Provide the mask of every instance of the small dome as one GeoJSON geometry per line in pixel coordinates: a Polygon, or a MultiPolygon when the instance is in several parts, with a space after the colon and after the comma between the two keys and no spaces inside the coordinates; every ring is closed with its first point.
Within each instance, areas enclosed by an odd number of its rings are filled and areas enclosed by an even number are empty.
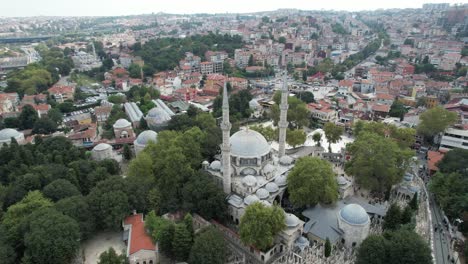
{"type": "Polygon", "coordinates": [[[287,185],[287,176],[283,174],[284,175],[280,175],[277,177],[276,178],[274,182],[279,186],[283,186],[287,185]]]}
{"type": "Polygon", "coordinates": [[[114,123],[113,127],[116,128],[125,128],[131,126],[131,124],[128,120],[124,119],[119,119],[114,123]]]}
{"type": "Polygon", "coordinates": [[[288,213],[284,214],[286,215],[286,226],[289,227],[296,227],[299,223],[299,219],[293,214],[288,213]]]}
{"type": "Polygon", "coordinates": [[[410,191],[415,193],[420,191],[420,187],[419,186],[415,186],[411,185],[411,187],[410,185],[408,189],[410,190],[410,191]]]}
{"type": "Polygon", "coordinates": [[[259,133],[253,130],[248,129],[244,129],[237,132],[230,137],[231,149],[231,155],[235,156],[244,157],[260,157],[265,155],[269,153],[271,148],[265,138],[259,133]]]}
{"type": "Polygon", "coordinates": [[[144,131],[138,135],[137,140],[136,138],[136,143],[140,144],[141,145],[145,145],[150,141],[156,142],[157,138],[157,133],[151,130],[146,130],[144,131]]]}
{"type": "Polygon", "coordinates": [[[205,160],[202,162],[202,165],[209,165],[209,162],[205,160]]]}
{"type": "Polygon", "coordinates": [[[267,199],[269,196],[269,191],[267,191],[267,190],[263,188],[259,188],[256,192],[256,194],[259,198],[263,200],[263,199],[267,199]]]}
{"type": "Polygon", "coordinates": [[[260,203],[268,207],[269,207],[273,205],[269,202],[265,200],[261,200],[260,203]]]}
{"type": "Polygon", "coordinates": [[[277,184],[273,182],[270,182],[266,184],[265,188],[268,192],[273,193],[277,192],[279,189],[278,185],[277,184]]]}
{"type": "Polygon", "coordinates": [[[282,165],[291,165],[293,161],[293,159],[289,156],[285,155],[283,156],[279,159],[279,163],[282,165]]]}
{"type": "Polygon", "coordinates": [[[219,171],[221,168],[221,162],[217,160],[213,161],[210,165],[210,169],[217,171],[219,171]]]}
{"type": "Polygon", "coordinates": [[[265,165],[263,169],[263,172],[266,174],[272,173],[274,171],[275,167],[269,163],[265,165]]]}
{"type": "Polygon", "coordinates": [[[338,185],[346,185],[348,182],[344,176],[339,176],[338,178],[337,176],[337,181],[338,185]]]}
{"type": "Polygon", "coordinates": [[[247,176],[242,179],[242,183],[247,186],[249,187],[253,187],[257,184],[257,180],[254,176],[248,175],[250,176],[247,176]]]}
{"type": "Polygon", "coordinates": [[[261,200],[255,195],[248,195],[248,196],[244,198],[244,203],[247,205],[249,205],[255,202],[257,202],[261,200]]]}
{"type": "Polygon", "coordinates": [[[361,225],[365,224],[369,221],[369,217],[367,213],[363,207],[357,204],[348,204],[340,210],[340,215],[342,219],[343,220],[349,224],[354,225],[361,225]]]}
{"type": "Polygon", "coordinates": [[[21,135],[21,133],[14,129],[9,128],[5,128],[5,129],[0,130],[0,141],[8,141],[12,139],[10,138],[16,138],[21,135]]]}
{"type": "Polygon", "coordinates": [[[97,145],[93,148],[93,151],[101,151],[106,150],[112,148],[112,146],[106,143],[101,143],[97,145]]]}

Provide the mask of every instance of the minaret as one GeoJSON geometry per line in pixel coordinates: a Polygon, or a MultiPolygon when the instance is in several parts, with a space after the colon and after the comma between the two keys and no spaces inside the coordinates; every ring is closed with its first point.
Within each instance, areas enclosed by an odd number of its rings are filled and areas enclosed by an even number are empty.
{"type": "Polygon", "coordinates": [[[222,116],[222,121],[221,125],[222,133],[222,143],[221,147],[222,155],[222,164],[223,168],[222,172],[223,176],[223,189],[226,194],[231,194],[231,167],[230,144],[230,134],[231,124],[229,120],[229,106],[227,88],[227,84],[225,80],[224,84],[223,93],[222,116]]]}
{"type": "Polygon", "coordinates": [[[280,106],[280,119],[278,124],[279,130],[279,157],[281,157],[285,155],[286,133],[288,125],[287,117],[288,105],[288,98],[289,94],[287,80],[287,72],[285,72],[283,78],[283,86],[281,92],[281,102],[279,108],[280,106]]]}

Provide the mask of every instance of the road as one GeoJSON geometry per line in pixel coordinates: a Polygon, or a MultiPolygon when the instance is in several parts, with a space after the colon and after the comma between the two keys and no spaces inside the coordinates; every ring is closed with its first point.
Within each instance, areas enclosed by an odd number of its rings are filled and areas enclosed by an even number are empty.
{"type": "Polygon", "coordinates": [[[435,201],[433,195],[430,195],[430,205],[432,218],[433,222],[434,240],[434,251],[437,264],[451,263],[449,260],[449,254],[451,258],[452,256],[450,249],[450,245],[449,232],[443,223],[443,215],[441,210],[435,201]],[[437,226],[437,231],[434,230],[437,226]]]}
{"type": "MultiPolygon", "coordinates": [[[[435,264],[447,264],[452,263],[449,259],[449,254],[451,259],[453,256],[450,249],[450,243],[449,232],[443,222],[444,215],[441,209],[436,202],[433,195],[429,193],[430,198],[429,203],[431,214],[432,222],[433,240],[433,249],[435,257],[435,264]]],[[[427,161],[425,158],[425,154],[418,153],[419,166],[420,165],[427,167],[427,161]]],[[[421,176],[425,177],[425,170],[421,176]]]]}

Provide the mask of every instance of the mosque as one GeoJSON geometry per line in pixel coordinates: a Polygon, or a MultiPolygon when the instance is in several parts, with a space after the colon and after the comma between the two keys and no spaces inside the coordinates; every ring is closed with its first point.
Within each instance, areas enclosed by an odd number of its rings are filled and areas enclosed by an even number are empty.
{"type": "MultiPolygon", "coordinates": [[[[288,126],[287,115],[289,94],[285,73],[281,93],[278,151],[273,150],[263,135],[247,128],[241,130],[230,136],[231,124],[229,120],[229,107],[226,84],[223,89],[222,118],[221,126],[222,132],[221,158],[210,163],[203,161],[203,168],[212,175],[215,182],[222,187],[227,196],[228,206],[228,214],[232,222],[238,225],[248,205],[259,202],[270,207],[273,203],[281,204],[286,192],[287,184],[287,175],[294,165],[294,158],[285,154],[286,144],[286,131],[288,126]]],[[[298,248],[302,249],[309,245],[309,240],[316,242],[310,235],[311,228],[314,224],[309,221],[308,226],[295,215],[286,213],[286,224],[287,228],[280,233],[275,240],[275,245],[267,252],[250,250],[257,260],[265,263],[284,251],[298,248]],[[309,238],[305,238],[303,234],[309,238]]],[[[344,238],[348,244],[354,245],[360,243],[368,234],[370,220],[366,211],[359,204],[349,204],[345,206],[340,206],[341,211],[335,211],[331,221],[336,221],[337,238],[344,238]]],[[[342,187],[341,197],[346,191],[347,187],[342,187]]]]}

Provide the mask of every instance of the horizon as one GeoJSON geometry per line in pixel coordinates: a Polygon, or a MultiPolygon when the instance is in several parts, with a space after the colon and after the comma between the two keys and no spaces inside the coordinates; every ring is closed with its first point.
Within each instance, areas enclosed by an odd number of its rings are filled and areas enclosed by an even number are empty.
{"type": "Polygon", "coordinates": [[[440,1],[417,0],[413,1],[396,0],[392,1],[380,1],[364,0],[352,2],[344,0],[331,0],[324,2],[318,2],[313,1],[305,2],[301,0],[291,0],[286,3],[279,0],[273,0],[268,3],[260,2],[254,2],[246,0],[239,0],[235,2],[222,0],[214,2],[210,0],[200,0],[196,2],[185,2],[182,0],[163,1],[139,0],[130,1],[126,0],[104,0],[98,1],[84,0],[80,1],[76,6],[71,6],[74,2],[69,1],[51,0],[36,1],[30,0],[17,0],[3,4],[0,13],[0,17],[5,18],[48,17],[99,17],[144,15],[160,13],[179,15],[210,14],[243,14],[276,11],[282,9],[294,9],[306,11],[340,11],[353,12],[370,11],[392,9],[409,9],[422,8],[423,4],[437,3],[447,3],[451,5],[458,4],[467,4],[468,1],[458,1],[454,0],[440,1]],[[27,6],[28,8],[19,8],[19,6],[27,6]]]}

